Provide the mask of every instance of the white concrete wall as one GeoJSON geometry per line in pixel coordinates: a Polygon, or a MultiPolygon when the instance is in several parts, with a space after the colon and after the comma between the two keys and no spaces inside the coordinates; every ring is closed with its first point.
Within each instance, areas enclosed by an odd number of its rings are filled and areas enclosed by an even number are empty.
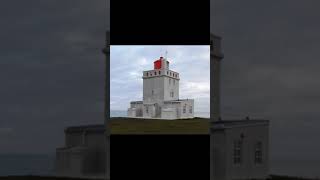
{"type": "Polygon", "coordinates": [[[226,136],[224,131],[219,131],[214,133],[214,138],[211,134],[210,138],[211,142],[210,144],[212,153],[210,157],[210,165],[212,165],[210,168],[211,180],[226,180],[226,136]]]}
{"type": "Polygon", "coordinates": [[[164,108],[174,109],[174,114],[176,119],[179,118],[180,118],[181,114],[181,107],[180,109],[181,105],[180,102],[174,102],[172,103],[166,103],[163,105],[163,109],[164,108]]]}
{"type": "Polygon", "coordinates": [[[80,177],[85,175],[83,169],[84,171],[84,163],[85,165],[84,158],[85,160],[87,153],[88,155],[88,148],[84,147],[73,147],[73,148],[57,150],[56,155],[55,167],[56,169],[57,175],[63,176],[80,177]]]}
{"type": "Polygon", "coordinates": [[[104,175],[106,170],[106,140],[104,132],[94,132],[90,131],[85,133],[81,132],[67,133],[65,138],[69,140],[68,141],[65,148],[60,148],[56,150],[56,157],[55,166],[57,174],[58,175],[77,177],[88,176],[93,175],[95,176],[100,175],[104,175]]]}
{"type": "Polygon", "coordinates": [[[170,64],[169,60],[168,62],[165,58],[161,61],[162,66],[161,64],[161,69],[169,69],[170,64]]]}
{"type": "Polygon", "coordinates": [[[105,140],[105,136],[104,138],[103,133],[99,132],[88,132],[87,134],[86,132],[85,139],[85,145],[90,148],[96,148],[102,151],[104,151],[106,149],[105,140]]]}
{"type": "Polygon", "coordinates": [[[84,158],[84,163],[83,172],[86,174],[101,174],[105,173],[105,169],[106,151],[106,143],[105,139],[106,139],[103,133],[99,133],[91,132],[86,135],[85,138],[86,143],[85,143],[88,148],[88,152],[85,159],[84,158]]]}
{"type": "Polygon", "coordinates": [[[71,153],[69,153],[69,160],[70,164],[69,171],[70,175],[73,176],[84,175],[83,171],[84,161],[86,154],[86,152],[87,148],[83,148],[79,149],[77,148],[72,150],[71,149],[71,153]]]}
{"type": "Polygon", "coordinates": [[[192,99],[188,99],[190,100],[185,100],[180,103],[179,112],[180,110],[180,117],[178,118],[193,118],[194,116],[194,100],[192,99]],[[183,111],[185,105],[186,108],[184,113],[184,109],[183,111]],[[190,108],[192,109],[191,114],[190,112],[190,108]]]}
{"type": "Polygon", "coordinates": [[[177,113],[175,108],[162,108],[161,114],[161,118],[166,119],[176,119],[177,117],[177,113]]]}
{"type": "Polygon", "coordinates": [[[171,108],[175,109],[175,114],[176,118],[193,118],[194,116],[194,100],[192,99],[187,99],[189,100],[184,100],[177,102],[168,102],[164,103],[163,108],[171,108]],[[186,108],[185,113],[183,110],[184,105],[186,108]],[[191,107],[191,111],[190,113],[190,109],[191,107]]]}
{"type": "Polygon", "coordinates": [[[165,76],[164,79],[164,100],[175,100],[179,99],[179,79],[171,77],[165,76]],[[170,92],[173,92],[173,97],[171,97],[170,92]]]}
{"type": "Polygon", "coordinates": [[[160,70],[156,70],[144,71],[143,74],[143,101],[146,102],[157,102],[165,100],[175,100],[179,99],[179,73],[169,70],[162,69],[160,70]],[[170,96],[170,92],[173,92],[173,97],[170,96]],[[153,93],[152,95],[152,91],[153,89],[153,93]],[[155,74],[156,71],[156,76],[155,74]]]}
{"type": "Polygon", "coordinates": [[[151,118],[155,117],[156,113],[156,109],[154,105],[150,104],[151,105],[146,105],[146,103],[143,107],[143,117],[150,118],[151,118]],[[148,110],[147,112],[147,108],[148,106],[148,110]]]}
{"type": "Polygon", "coordinates": [[[127,113],[128,117],[142,117],[142,113],[143,105],[142,103],[137,103],[131,102],[130,105],[130,109],[129,107],[127,113]]]}
{"type": "Polygon", "coordinates": [[[128,108],[127,115],[129,117],[136,117],[136,108],[128,108]]]}
{"type": "Polygon", "coordinates": [[[146,103],[157,102],[162,100],[164,96],[164,78],[161,76],[157,76],[159,77],[145,78],[143,81],[143,102],[146,103]]]}
{"type": "Polygon", "coordinates": [[[251,179],[265,179],[268,175],[268,169],[269,165],[268,156],[268,125],[256,125],[254,126],[249,126],[235,127],[228,129],[224,131],[217,131],[212,134],[211,143],[213,143],[213,149],[214,153],[212,158],[214,167],[212,167],[213,173],[212,173],[215,178],[220,180],[251,179]],[[234,164],[233,160],[234,142],[236,140],[241,139],[241,134],[244,134],[242,149],[242,164],[234,164]],[[256,165],[254,162],[254,146],[257,141],[261,141],[263,147],[262,154],[263,160],[262,164],[256,165]]]}
{"type": "Polygon", "coordinates": [[[142,111],[143,107],[143,104],[136,104],[136,117],[142,117],[143,113],[142,111]]]}
{"type": "Polygon", "coordinates": [[[227,177],[230,179],[241,177],[244,179],[249,178],[254,178],[258,179],[262,177],[268,177],[268,152],[269,154],[268,147],[268,126],[249,126],[247,127],[237,128],[233,128],[227,131],[227,150],[230,152],[227,152],[228,156],[227,157],[227,177]],[[239,137],[242,133],[244,134],[243,143],[243,163],[239,166],[233,165],[233,155],[232,157],[233,149],[233,141],[239,137]],[[254,162],[254,145],[257,141],[261,141],[263,148],[262,152],[263,158],[263,163],[257,166],[254,162]]]}
{"type": "Polygon", "coordinates": [[[65,136],[65,145],[66,147],[81,146],[83,143],[83,138],[82,133],[74,132],[70,133],[67,133],[65,136]]]}

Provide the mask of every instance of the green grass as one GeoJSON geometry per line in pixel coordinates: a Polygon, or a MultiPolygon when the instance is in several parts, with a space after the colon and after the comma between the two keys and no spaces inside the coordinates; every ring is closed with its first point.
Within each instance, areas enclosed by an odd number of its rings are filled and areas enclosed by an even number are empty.
{"type": "Polygon", "coordinates": [[[122,118],[111,118],[109,126],[111,130],[111,134],[209,134],[209,119],[203,118],[184,119],[174,120],[147,119],[135,118],[122,118]]]}

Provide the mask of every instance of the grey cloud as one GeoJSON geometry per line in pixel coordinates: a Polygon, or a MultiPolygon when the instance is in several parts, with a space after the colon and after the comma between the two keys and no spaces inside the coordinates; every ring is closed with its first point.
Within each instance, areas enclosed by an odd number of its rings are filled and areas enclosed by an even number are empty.
{"type": "MultiPolygon", "coordinates": [[[[247,0],[241,1],[223,0],[214,0],[212,4],[211,19],[212,17],[211,31],[223,37],[222,45],[225,56],[222,65],[222,111],[224,118],[241,118],[247,116],[270,119],[271,123],[270,136],[272,160],[276,157],[288,157],[293,160],[302,159],[319,158],[317,151],[320,147],[316,142],[319,135],[318,126],[320,99],[320,84],[318,78],[320,73],[318,69],[320,65],[318,47],[320,46],[319,25],[317,21],[320,16],[318,9],[320,2],[315,0],[307,1],[290,0],[270,1],[261,1],[247,0]]],[[[289,167],[285,167],[282,171],[292,171],[289,167]]],[[[302,173],[303,169],[296,173],[302,173]]],[[[310,171],[305,170],[306,174],[310,171]]]]}
{"type": "Polygon", "coordinates": [[[0,20],[3,24],[0,35],[0,60],[0,79],[1,83],[0,94],[0,112],[1,116],[0,127],[12,127],[15,131],[15,135],[9,137],[6,141],[2,141],[0,153],[5,152],[24,152],[40,153],[53,152],[55,148],[63,143],[63,130],[66,126],[84,124],[103,123],[104,75],[104,56],[101,51],[104,45],[105,34],[108,24],[106,1],[102,0],[87,1],[83,0],[55,1],[51,0],[47,1],[35,0],[25,1],[5,0],[0,2],[0,20]]]}
{"type": "Polygon", "coordinates": [[[9,134],[13,132],[13,129],[11,128],[0,128],[0,135],[7,134],[9,134]]]}

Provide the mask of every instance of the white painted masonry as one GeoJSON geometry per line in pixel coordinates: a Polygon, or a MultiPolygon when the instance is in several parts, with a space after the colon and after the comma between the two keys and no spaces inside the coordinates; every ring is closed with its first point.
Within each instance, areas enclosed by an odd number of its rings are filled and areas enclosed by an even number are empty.
{"type": "Polygon", "coordinates": [[[192,118],[194,117],[194,99],[179,99],[179,87],[180,77],[178,72],[173,71],[169,69],[169,61],[161,56],[160,59],[154,62],[154,69],[152,70],[143,71],[143,101],[133,101],[131,102],[127,112],[128,117],[156,118],[167,119],[192,118]]]}

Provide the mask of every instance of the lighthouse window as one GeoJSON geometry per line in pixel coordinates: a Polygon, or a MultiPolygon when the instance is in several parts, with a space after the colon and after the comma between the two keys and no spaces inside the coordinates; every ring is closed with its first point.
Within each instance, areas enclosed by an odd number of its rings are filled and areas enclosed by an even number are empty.
{"type": "Polygon", "coordinates": [[[148,76],[148,72],[147,71],[146,76],[148,76]]]}
{"type": "Polygon", "coordinates": [[[255,160],[254,159],[255,164],[261,164],[262,162],[262,142],[257,142],[255,145],[255,151],[254,158],[255,160]]]}
{"type": "Polygon", "coordinates": [[[148,113],[148,106],[146,106],[146,113],[148,113]]]}
{"type": "Polygon", "coordinates": [[[234,141],[233,157],[233,163],[236,164],[241,164],[242,158],[242,141],[240,140],[236,140],[238,141],[234,141]]]}
{"type": "Polygon", "coordinates": [[[161,75],[161,71],[159,71],[158,74],[161,75]]]}
{"type": "Polygon", "coordinates": [[[183,113],[186,113],[186,105],[184,105],[183,108],[183,113]]]}
{"type": "Polygon", "coordinates": [[[189,109],[189,113],[192,113],[192,106],[190,106],[189,109]]]}
{"type": "Polygon", "coordinates": [[[155,70],[154,74],[157,75],[157,72],[155,70]]]}
{"type": "Polygon", "coordinates": [[[172,73],[170,71],[170,77],[172,73]]]}

